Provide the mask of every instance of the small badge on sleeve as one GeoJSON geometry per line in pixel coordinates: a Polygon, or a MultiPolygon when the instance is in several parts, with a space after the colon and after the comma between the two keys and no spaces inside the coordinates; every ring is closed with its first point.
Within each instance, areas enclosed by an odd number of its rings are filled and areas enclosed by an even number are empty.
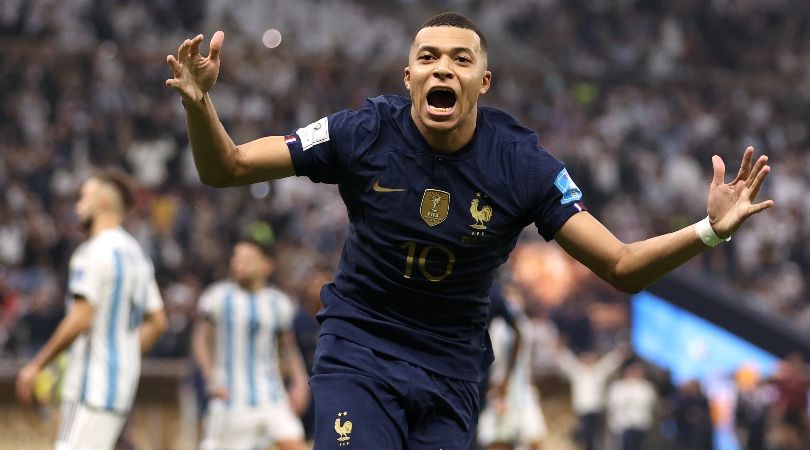
{"type": "Polygon", "coordinates": [[[329,135],[328,118],[325,117],[303,128],[299,128],[296,132],[301,142],[303,150],[305,151],[318,144],[329,141],[329,135]]]}
{"type": "Polygon", "coordinates": [[[78,268],[73,268],[70,272],[68,287],[69,291],[74,291],[80,288],[83,282],[85,273],[84,268],[80,267],[76,267],[78,268]]]}
{"type": "Polygon", "coordinates": [[[563,168],[558,174],[555,180],[555,185],[562,194],[561,204],[566,205],[572,202],[579,201],[582,197],[582,193],[568,173],[566,168],[563,168]]]}
{"type": "Polygon", "coordinates": [[[71,270],[70,275],[70,281],[73,282],[81,282],[84,277],[84,268],[80,267],[71,270]]]}

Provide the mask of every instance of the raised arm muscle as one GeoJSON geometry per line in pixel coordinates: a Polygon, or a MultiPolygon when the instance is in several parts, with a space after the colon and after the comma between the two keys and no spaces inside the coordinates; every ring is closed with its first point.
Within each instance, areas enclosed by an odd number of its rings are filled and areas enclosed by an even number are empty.
{"type": "Polygon", "coordinates": [[[693,224],[674,232],[629,244],[623,243],[589,213],[583,212],[571,217],[555,235],[555,239],[563,249],[617,289],[626,292],[637,292],[703,251],[708,248],[697,238],[693,224]]]}
{"type": "Polygon", "coordinates": [[[184,103],[189,137],[196,166],[202,182],[215,187],[239,186],[272,179],[276,179],[294,175],[292,161],[283,136],[265,137],[237,146],[227,133],[220,121],[209,95],[205,94],[201,100],[193,104],[184,103]]]}

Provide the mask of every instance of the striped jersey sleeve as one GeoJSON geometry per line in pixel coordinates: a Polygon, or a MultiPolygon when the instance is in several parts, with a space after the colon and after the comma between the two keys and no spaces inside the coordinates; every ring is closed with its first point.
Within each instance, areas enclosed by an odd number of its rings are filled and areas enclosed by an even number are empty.
{"type": "Polygon", "coordinates": [[[114,281],[115,273],[114,253],[108,249],[104,249],[97,245],[84,245],[79,249],[71,260],[70,267],[69,292],[74,297],[82,297],[95,307],[99,307],[99,303],[106,300],[110,288],[114,281]]]}

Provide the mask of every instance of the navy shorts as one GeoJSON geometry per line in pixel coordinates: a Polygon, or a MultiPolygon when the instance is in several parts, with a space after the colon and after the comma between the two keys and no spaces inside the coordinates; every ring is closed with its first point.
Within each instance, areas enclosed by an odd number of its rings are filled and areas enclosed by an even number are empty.
{"type": "Polygon", "coordinates": [[[426,371],[409,363],[332,335],[325,335],[320,338],[315,354],[314,373],[310,380],[315,412],[314,450],[468,450],[476,427],[479,403],[477,383],[450,378],[426,371]]]}

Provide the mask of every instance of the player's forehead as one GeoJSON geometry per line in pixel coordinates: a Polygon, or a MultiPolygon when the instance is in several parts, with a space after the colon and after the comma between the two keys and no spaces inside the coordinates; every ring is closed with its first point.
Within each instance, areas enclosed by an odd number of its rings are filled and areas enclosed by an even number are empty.
{"type": "Polygon", "coordinates": [[[435,27],[425,27],[418,31],[414,39],[411,49],[412,53],[425,48],[436,49],[443,51],[451,51],[455,49],[466,49],[472,52],[481,52],[482,48],[479,36],[473,30],[449,26],[439,26],[435,27]]]}
{"type": "Polygon", "coordinates": [[[250,242],[244,241],[239,241],[235,246],[233,251],[234,255],[239,255],[243,257],[260,258],[264,257],[263,251],[256,245],[250,242]]]}

